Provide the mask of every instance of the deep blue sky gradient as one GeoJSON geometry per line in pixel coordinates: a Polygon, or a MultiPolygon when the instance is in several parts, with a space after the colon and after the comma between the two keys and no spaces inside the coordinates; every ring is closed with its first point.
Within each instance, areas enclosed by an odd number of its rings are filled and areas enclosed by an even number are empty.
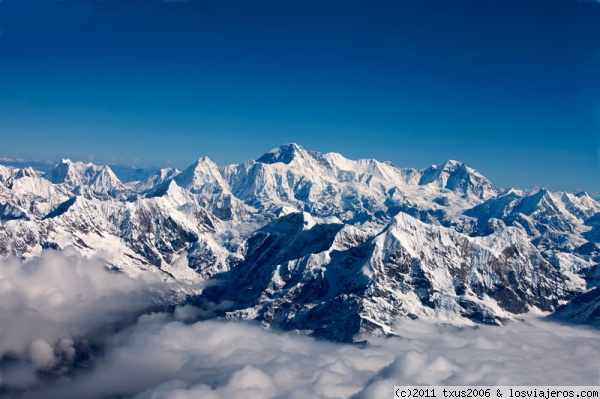
{"type": "Polygon", "coordinates": [[[311,150],[339,152],[350,158],[370,157],[419,168],[453,159],[464,161],[499,185],[526,187],[540,185],[552,188],[600,192],[600,2],[514,0],[444,1],[413,0],[378,1],[214,0],[164,1],[156,0],[2,0],[0,4],[0,156],[43,159],[64,157],[101,162],[121,162],[184,167],[206,154],[220,164],[243,162],[283,143],[296,142],[311,150]]]}

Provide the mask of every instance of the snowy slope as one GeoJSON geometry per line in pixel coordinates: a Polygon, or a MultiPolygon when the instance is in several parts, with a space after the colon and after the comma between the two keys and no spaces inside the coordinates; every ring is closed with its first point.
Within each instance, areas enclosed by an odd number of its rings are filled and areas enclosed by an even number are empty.
{"type": "Polygon", "coordinates": [[[401,212],[380,234],[369,240],[357,240],[340,251],[340,242],[349,240],[343,224],[318,220],[305,213],[287,215],[260,229],[248,241],[249,248],[245,261],[234,269],[217,277],[231,284],[208,289],[206,295],[213,301],[223,300],[235,303],[238,309],[227,311],[226,317],[260,319],[265,323],[297,329],[310,329],[321,335],[338,340],[350,340],[354,334],[368,332],[395,333],[391,327],[399,317],[430,318],[441,321],[463,323],[468,320],[496,324],[517,314],[536,308],[546,311],[553,310],[561,300],[571,295],[564,276],[545,260],[519,229],[508,227],[488,237],[470,237],[450,229],[421,222],[401,212]]]}

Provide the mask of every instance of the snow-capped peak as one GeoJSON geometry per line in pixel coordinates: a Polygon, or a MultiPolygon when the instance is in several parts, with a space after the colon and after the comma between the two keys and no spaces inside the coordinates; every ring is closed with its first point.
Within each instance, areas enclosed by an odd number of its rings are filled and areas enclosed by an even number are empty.
{"type": "Polygon", "coordinates": [[[63,159],[49,171],[42,176],[54,184],[61,184],[79,194],[83,194],[87,196],[112,197],[124,193],[126,188],[114,173],[108,165],[99,166],[91,163],[73,162],[67,159],[63,159]]]}
{"type": "Polygon", "coordinates": [[[474,195],[483,199],[496,195],[498,191],[489,180],[479,173],[460,161],[450,160],[439,166],[434,165],[422,171],[422,175],[418,185],[431,185],[468,195],[474,195]]]}
{"type": "Polygon", "coordinates": [[[290,164],[294,159],[301,158],[305,158],[310,157],[309,152],[302,147],[295,143],[288,143],[276,148],[275,148],[261,156],[261,157],[257,159],[257,162],[262,163],[271,164],[280,162],[286,164],[290,164]]]}
{"type": "Polygon", "coordinates": [[[181,173],[178,169],[170,168],[165,168],[158,171],[136,184],[135,189],[136,191],[141,193],[151,191],[156,188],[160,186],[168,180],[173,178],[181,173]]]}
{"type": "Polygon", "coordinates": [[[27,167],[17,171],[14,175],[14,178],[17,179],[24,177],[36,177],[38,176],[34,169],[31,167],[27,167]]]}
{"type": "Polygon", "coordinates": [[[174,178],[178,185],[193,192],[200,192],[204,186],[208,185],[212,186],[211,191],[216,187],[220,188],[224,192],[229,192],[229,186],[223,178],[220,169],[217,164],[209,158],[205,156],[200,158],[186,169],[174,178]]]}
{"type": "Polygon", "coordinates": [[[466,165],[462,162],[456,160],[450,159],[445,162],[445,163],[441,165],[443,169],[444,170],[449,171],[453,171],[461,167],[463,167],[466,165]]]}
{"type": "Polygon", "coordinates": [[[92,179],[94,174],[102,168],[97,166],[96,166],[91,163],[73,162],[68,159],[61,159],[51,170],[44,174],[44,178],[48,179],[54,184],[65,184],[73,186],[77,186],[83,184],[87,184],[92,179]]]}

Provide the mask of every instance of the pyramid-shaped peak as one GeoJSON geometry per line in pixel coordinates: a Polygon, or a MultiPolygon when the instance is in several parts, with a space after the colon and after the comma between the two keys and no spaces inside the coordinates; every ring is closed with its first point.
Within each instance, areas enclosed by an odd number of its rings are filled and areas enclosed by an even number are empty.
{"type": "Polygon", "coordinates": [[[452,159],[449,159],[442,165],[447,166],[459,166],[464,165],[464,163],[460,161],[452,159]]]}
{"type": "Polygon", "coordinates": [[[194,175],[198,175],[198,174],[202,175],[209,174],[213,175],[216,174],[220,174],[219,170],[219,166],[207,156],[202,156],[197,159],[197,161],[192,164],[184,170],[183,170],[182,174],[194,175]]]}
{"type": "Polygon", "coordinates": [[[198,160],[182,172],[182,174],[207,175],[220,176],[219,166],[207,156],[199,157],[198,160]]]}
{"type": "Polygon", "coordinates": [[[502,196],[521,197],[525,196],[525,194],[522,190],[514,188],[510,188],[508,189],[502,193],[502,196]]]}
{"type": "Polygon", "coordinates": [[[451,159],[440,165],[433,165],[428,168],[423,170],[423,174],[433,174],[437,176],[440,176],[444,174],[454,175],[457,174],[464,175],[468,175],[479,178],[484,178],[480,173],[463,162],[451,159]]]}
{"type": "Polygon", "coordinates": [[[463,162],[451,159],[440,165],[433,165],[429,168],[427,170],[433,171],[437,173],[445,173],[452,174],[456,173],[469,174],[478,174],[477,171],[469,167],[463,162]]]}
{"type": "MultiPolygon", "coordinates": [[[[531,193],[524,198],[522,203],[522,207],[528,207],[537,206],[544,202],[549,203],[553,202],[552,193],[547,189],[543,187],[538,190],[538,191],[531,193]]],[[[523,212],[527,214],[529,213],[523,212]]]]}
{"type": "Polygon", "coordinates": [[[200,157],[197,161],[182,172],[174,177],[174,179],[179,186],[184,188],[193,192],[197,192],[206,184],[210,184],[219,186],[228,191],[228,184],[223,178],[220,167],[207,157],[200,157]]]}
{"type": "Polygon", "coordinates": [[[94,168],[91,169],[94,170],[94,176],[107,176],[112,179],[118,180],[120,181],[112,169],[107,165],[104,165],[94,168]]]}
{"type": "Polygon", "coordinates": [[[449,160],[439,166],[434,165],[422,171],[421,177],[419,181],[419,185],[435,185],[441,188],[445,188],[456,192],[460,192],[464,194],[473,194],[481,198],[486,198],[498,192],[489,180],[479,173],[462,162],[454,160],[449,160]]]}
{"type": "Polygon", "coordinates": [[[296,143],[286,143],[275,149],[273,150],[290,151],[305,151],[305,149],[303,147],[296,143]]]}
{"type": "Polygon", "coordinates": [[[460,168],[466,168],[466,165],[462,162],[456,160],[450,159],[440,166],[444,170],[456,170],[460,168]]]}
{"type": "Polygon", "coordinates": [[[116,189],[120,190],[124,189],[123,184],[108,165],[98,166],[90,165],[81,178],[81,183],[91,186],[97,194],[98,193],[107,194],[116,189]]]}
{"type": "Polygon", "coordinates": [[[550,191],[546,188],[545,187],[541,187],[538,191],[533,194],[533,196],[540,197],[540,198],[543,197],[550,195],[550,191]]]}
{"type": "Polygon", "coordinates": [[[156,197],[169,196],[174,197],[181,196],[184,190],[174,179],[168,179],[154,187],[154,191],[148,194],[148,198],[156,197]]]}
{"type": "Polygon", "coordinates": [[[202,156],[200,157],[199,157],[195,164],[196,165],[208,163],[209,164],[213,164],[217,165],[207,156],[202,156]]]}
{"type": "Polygon", "coordinates": [[[275,148],[261,156],[257,161],[257,162],[270,164],[279,162],[287,164],[291,163],[295,158],[300,157],[306,157],[308,153],[304,148],[295,143],[288,143],[276,148],[275,148]]]}

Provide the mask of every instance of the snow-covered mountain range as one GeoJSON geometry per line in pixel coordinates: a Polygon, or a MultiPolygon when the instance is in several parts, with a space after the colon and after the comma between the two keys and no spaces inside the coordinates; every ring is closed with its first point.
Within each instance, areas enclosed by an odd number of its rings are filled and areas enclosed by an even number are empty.
{"type": "Polygon", "coordinates": [[[550,312],[560,309],[555,316],[576,322],[599,323],[597,287],[600,277],[600,203],[585,193],[503,190],[467,165],[454,160],[422,170],[398,168],[392,164],[371,159],[350,160],[337,153],[314,153],[294,144],[286,144],[244,164],[219,166],[204,156],[185,170],[164,169],[140,182],[122,183],[109,167],[62,160],[46,173],[0,165],[0,256],[27,259],[41,255],[42,250],[59,250],[72,245],[86,256],[102,259],[106,266],[132,275],[151,273],[192,284],[211,280],[200,295],[196,290],[189,300],[199,306],[211,306],[219,317],[261,320],[263,324],[301,331],[337,340],[350,341],[358,333],[395,334],[395,322],[402,317],[429,318],[444,322],[496,324],[533,309],[550,312]]]}

